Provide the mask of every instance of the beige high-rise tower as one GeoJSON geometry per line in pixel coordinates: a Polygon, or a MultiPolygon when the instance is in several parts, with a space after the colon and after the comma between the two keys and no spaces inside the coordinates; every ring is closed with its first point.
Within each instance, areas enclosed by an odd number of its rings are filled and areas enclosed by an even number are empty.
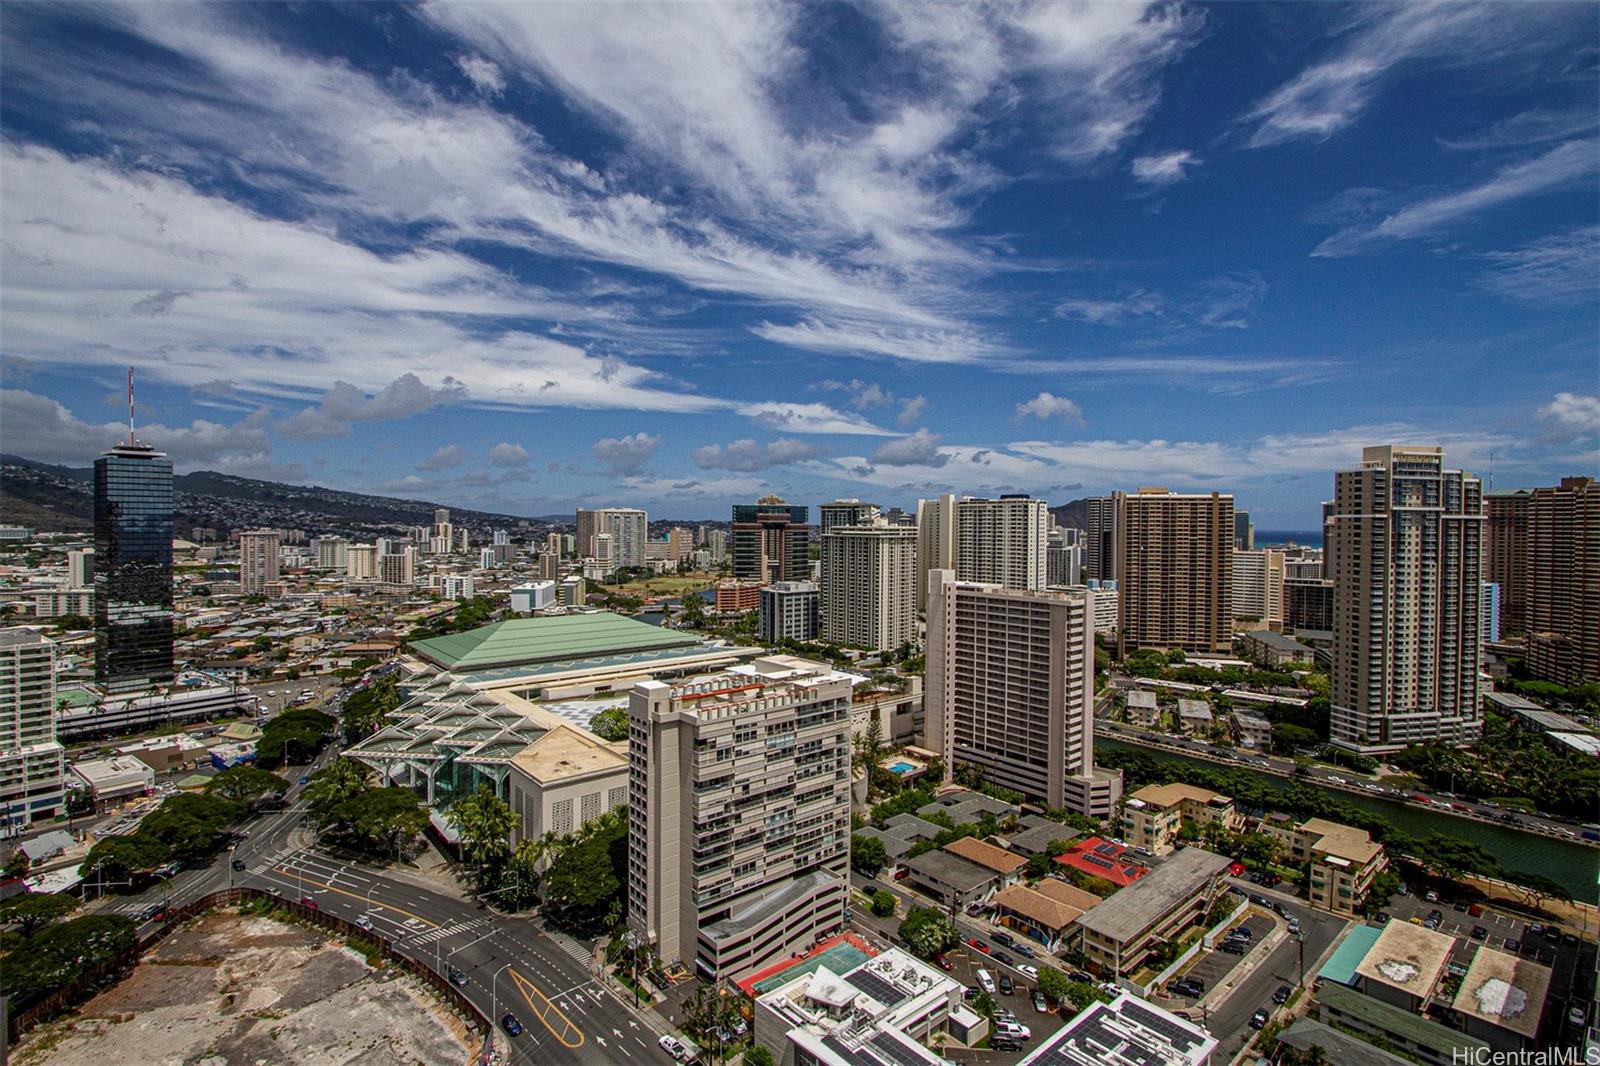
{"type": "Polygon", "coordinates": [[[640,682],[630,691],[629,925],[669,963],[680,962],[711,979],[742,976],[815,943],[819,935],[842,930],[848,889],[851,752],[851,678],[824,665],[776,655],[687,683],[640,682]]]}
{"type": "Polygon", "coordinates": [[[1231,652],[1233,629],[1232,566],[1235,538],[1232,495],[1222,494],[1178,494],[1161,487],[1142,487],[1134,494],[1114,492],[1116,568],[1119,596],[1119,656],[1140,647],[1210,654],[1231,652]]]}
{"type": "Polygon", "coordinates": [[[925,745],[941,754],[948,778],[958,763],[977,765],[991,783],[1013,789],[1055,808],[1065,808],[1092,817],[1108,816],[1121,794],[1121,775],[1093,765],[1094,593],[1084,589],[1038,591],[1007,589],[995,584],[960,581],[952,570],[937,570],[930,578],[927,624],[925,745]]]}
{"type": "Polygon", "coordinates": [[[1531,493],[1527,529],[1527,555],[1524,571],[1528,644],[1527,664],[1534,677],[1570,686],[1600,679],[1600,485],[1589,477],[1567,477],[1554,487],[1535,488],[1531,493]]]}
{"type": "Polygon", "coordinates": [[[995,499],[961,499],[955,502],[955,570],[962,581],[996,583],[1008,588],[1037,590],[1047,587],[1047,537],[1049,526],[1048,504],[1043,500],[1020,495],[1005,495],[995,499]]]}
{"type": "Polygon", "coordinates": [[[916,609],[920,612],[926,608],[929,578],[932,571],[943,569],[954,570],[956,565],[955,548],[955,495],[947,494],[935,499],[918,501],[916,516],[918,539],[916,609]]]}
{"type": "Polygon", "coordinates": [[[1334,588],[1331,731],[1333,743],[1356,751],[1383,752],[1426,741],[1471,744],[1481,729],[1479,701],[1479,632],[1484,516],[1481,481],[1471,474],[1445,468],[1442,448],[1392,445],[1364,448],[1361,468],[1336,473],[1329,552],[1334,588]]]}
{"type": "Polygon", "coordinates": [[[918,532],[914,527],[893,525],[879,518],[869,524],[831,527],[821,538],[821,632],[825,641],[877,651],[897,648],[917,639],[916,589],[918,532]]]}
{"type": "Polygon", "coordinates": [[[262,594],[267,584],[278,581],[280,576],[280,558],[281,533],[276,530],[256,530],[239,533],[241,592],[246,595],[262,594]]]}

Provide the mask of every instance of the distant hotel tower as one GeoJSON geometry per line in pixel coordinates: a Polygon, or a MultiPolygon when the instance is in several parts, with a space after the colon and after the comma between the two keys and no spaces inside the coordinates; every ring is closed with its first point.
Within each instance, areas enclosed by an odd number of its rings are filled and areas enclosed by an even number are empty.
{"type": "Polygon", "coordinates": [[[731,544],[734,577],[765,582],[809,580],[810,576],[808,507],[791,506],[779,497],[768,495],[753,505],[734,505],[732,509],[731,544]]]}
{"type": "Polygon", "coordinates": [[[169,459],[149,446],[133,442],[130,433],[130,443],[117,445],[94,463],[95,607],[95,661],[97,682],[110,691],[129,691],[172,681],[174,674],[173,631],[174,605],[172,555],[173,523],[173,467],[169,459]]]}

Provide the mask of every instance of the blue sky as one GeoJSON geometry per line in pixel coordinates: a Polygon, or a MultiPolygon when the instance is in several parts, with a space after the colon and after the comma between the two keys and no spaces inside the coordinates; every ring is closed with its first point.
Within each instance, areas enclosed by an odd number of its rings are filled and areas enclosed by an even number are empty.
{"type": "Polygon", "coordinates": [[[0,5],[2,449],[51,461],[85,463],[118,432],[125,365],[137,367],[142,431],[180,464],[536,515],[603,503],[644,506],[660,517],[709,517],[770,490],[808,504],[848,494],[906,506],[920,494],[1031,491],[1056,501],[1143,484],[1231,491],[1263,528],[1312,527],[1333,472],[1374,442],[1432,443],[1503,488],[1596,471],[1600,424],[1600,163],[1595,5],[1348,5],[900,4],[842,5],[0,5]]]}

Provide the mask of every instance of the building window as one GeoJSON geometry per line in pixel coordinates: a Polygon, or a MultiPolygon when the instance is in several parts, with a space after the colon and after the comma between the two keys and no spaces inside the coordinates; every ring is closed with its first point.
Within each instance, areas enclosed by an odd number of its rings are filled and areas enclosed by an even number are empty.
{"type": "Polygon", "coordinates": [[[599,791],[582,795],[580,806],[580,824],[586,824],[598,817],[601,810],[601,794],[599,791]]]}
{"type": "Polygon", "coordinates": [[[565,835],[573,832],[573,802],[570,798],[557,801],[552,808],[552,823],[551,830],[558,835],[565,835]]]}

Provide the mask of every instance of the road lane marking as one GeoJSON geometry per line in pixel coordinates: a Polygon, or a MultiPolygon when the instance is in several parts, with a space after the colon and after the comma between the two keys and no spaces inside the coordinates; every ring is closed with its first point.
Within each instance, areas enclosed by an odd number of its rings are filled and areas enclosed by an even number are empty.
{"type": "MultiPolygon", "coordinates": [[[[419,921],[432,928],[438,928],[437,923],[405,909],[369,896],[352,892],[302,876],[297,871],[285,870],[280,867],[273,867],[273,873],[293,873],[297,882],[301,882],[357,900],[372,906],[394,911],[419,921]]],[[[278,878],[289,884],[288,877],[278,878]]]]}
{"type": "Polygon", "coordinates": [[[582,1030],[574,1023],[535,985],[513,968],[508,971],[528,1005],[534,1014],[559,1042],[569,1049],[578,1049],[586,1040],[582,1030]],[[558,1024],[552,1024],[552,1015],[558,1024]]]}

